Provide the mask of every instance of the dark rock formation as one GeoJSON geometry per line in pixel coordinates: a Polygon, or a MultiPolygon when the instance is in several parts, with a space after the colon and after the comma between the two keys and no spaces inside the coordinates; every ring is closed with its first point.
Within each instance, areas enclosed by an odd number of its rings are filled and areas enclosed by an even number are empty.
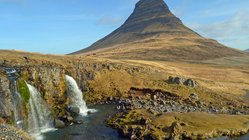
{"type": "Polygon", "coordinates": [[[171,84],[178,84],[178,85],[182,84],[189,87],[195,88],[197,86],[196,82],[192,79],[187,79],[187,80],[181,77],[174,77],[170,76],[168,80],[168,83],[171,84]]]}
{"type": "Polygon", "coordinates": [[[184,82],[184,86],[185,85],[189,87],[195,88],[196,86],[196,82],[192,79],[188,79],[184,82]]]}
{"type": "Polygon", "coordinates": [[[70,107],[66,110],[70,113],[71,116],[78,116],[80,112],[80,109],[77,107],[70,107]]]}
{"type": "Polygon", "coordinates": [[[8,120],[12,119],[11,118],[11,111],[13,111],[13,108],[11,102],[11,93],[9,89],[9,82],[8,78],[4,75],[1,75],[1,72],[0,75],[0,118],[4,118],[8,120]]]}
{"type": "Polygon", "coordinates": [[[54,123],[55,128],[65,128],[67,126],[65,124],[62,120],[56,119],[55,118],[54,123]]]}

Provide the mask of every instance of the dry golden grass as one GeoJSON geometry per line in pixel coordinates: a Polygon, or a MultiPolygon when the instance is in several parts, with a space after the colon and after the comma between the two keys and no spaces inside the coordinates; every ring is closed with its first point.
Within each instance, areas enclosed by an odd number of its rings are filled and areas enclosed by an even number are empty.
{"type": "Polygon", "coordinates": [[[187,35],[189,36],[178,34],[180,35],[171,35],[161,33],[160,36],[156,36],[148,38],[133,42],[117,44],[117,45],[102,48],[98,48],[89,52],[84,53],[79,55],[89,56],[93,55],[92,56],[105,58],[120,59],[148,60],[160,60],[164,61],[173,60],[180,60],[184,61],[189,60],[204,60],[224,57],[229,56],[238,56],[243,55],[246,53],[230,48],[226,47],[213,40],[205,39],[199,36],[193,35],[187,35]]]}
{"type": "Polygon", "coordinates": [[[173,136],[177,139],[184,139],[180,136],[184,135],[192,139],[206,139],[215,137],[219,137],[223,135],[228,136],[239,136],[245,134],[249,131],[249,115],[235,115],[217,114],[199,113],[201,112],[191,113],[174,113],[176,112],[168,113],[164,113],[160,115],[155,116],[148,111],[142,109],[140,110],[134,110],[127,113],[123,113],[119,119],[114,117],[108,123],[115,127],[128,128],[132,127],[133,128],[140,128],[144,134],[152,134],[155,138],[160,140],[165,138],[169,138],[173,136]],[[141,118],[148,120],[150,120],[146,126],[140,123],[141,118]],[[149,126],[150,129],[145,129],[149,126]]]}
{"type": "MultiPolygon", "coordinates": [[[[110,63],[123,65],[131,69],[135,67],[140,67],[146,69],[151,69],[144,73],[140,72],[132,75],[123,70],[107,71],[102,71],[96,74],[96,80],[90,82],[90,86],[94,87],[99,93],[99,94],[109,92],[110,87],[111,88],[117,87],[117,90],[112,92],[122,91],[127,92],[131,86],[142,88],[159,88],[179,93],[188,89],[179,90],[179,92],[175,90],[177,88],[165,84],[164,81],[167,80],[168,76],[179,76],[187,78],[192,78],[198,82],[199,87],[210,90],[214,93],[224,95],[228,98],[239,98],[244,96],[249,88],[249,56],[240,57],[222,58],[223,59],[204,61],[193,61],[189,62],[181,61],[156,61],[124,59],[112,59],[92,57],[56,55],[46,55],[35,53],[8,51],[0,51],[0,60],[7,60],[12,65],[17,66],[49,64],[58,65],[64,67],[73,67],[73,64],[84,62],[91,63],[110,63]],[[28,57],[29,63],[27,63],[24,57],[28,57]],[[105,92],[100,90],[108,90],[105,92]]],[[[186,96],[190,92],[195,92],[193,91],[187,91],[186,96]]]]}

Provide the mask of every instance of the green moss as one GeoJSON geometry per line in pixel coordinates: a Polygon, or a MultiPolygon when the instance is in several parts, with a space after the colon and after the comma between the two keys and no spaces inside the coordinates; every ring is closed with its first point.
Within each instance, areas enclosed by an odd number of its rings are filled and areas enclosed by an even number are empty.
{"type": "Polygon", "coordinates": [[[12,125],[13,127],[15,124],[14,112],[12,110],[11,112],[11,116],[9,120],[8,119],[8,124],[12,125]]]}
{"type": "Polygon", "coordinates": [[[27,105],[29,101],[30,97],[30,93],[28,87],[25,82],[25,81],[20,80],[16,83],[18,83],[18,89],[22,98],[23,101],[25,105],[27,105]]]}

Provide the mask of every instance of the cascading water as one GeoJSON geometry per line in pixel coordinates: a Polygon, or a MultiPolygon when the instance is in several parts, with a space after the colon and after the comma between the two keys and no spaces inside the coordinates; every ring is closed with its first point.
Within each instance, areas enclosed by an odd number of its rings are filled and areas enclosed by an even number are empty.
{"type": "Polygon", "coordinates": [[[83,94],[81,90],[79,88],[75,80],[71,77],[67,75],[66,75],[67,91],[68,97],[70,104],[71,107],[78,107],[80,109],[80,113],[82,116],[86,116],[88,112],[96,112],[96,110],[92,109],[88,109],[84,100],[83,99],[83,94]]]}
{"type": "Polygon", "coordinates": [[[10,82],[9,88],[11,92],[11,98],[13,106],[14,115],[15,123],[16,126],[23,129],[25,128],[24,124],[24,120],[22,110],[24,110],[23,102],[20,94],[18,91],[16,79],[17,79],[17,73],[16,75],[17,71],[13,68],[5,68],[5,70],[8,76],[8,78],[10,82]]]}
{"type": "Polygon", "coordinates": [[[41,95],[36,88],[28,84],[27,85],[28,87],[30,92],[29,109],[29,114],[28,129],[29,133],[35,137],[37,139],[42,139],[42,133],[49,131],[53,129],[51,121],[51,113],[47,105],[43,99],[42,99],[41,95]]]}

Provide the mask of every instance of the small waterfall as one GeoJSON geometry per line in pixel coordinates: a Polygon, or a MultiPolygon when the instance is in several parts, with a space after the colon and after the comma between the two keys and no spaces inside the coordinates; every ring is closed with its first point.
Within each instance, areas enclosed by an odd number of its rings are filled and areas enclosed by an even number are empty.
{"type": "Polygon", "coordinates": [[[36,88],[28,84],[27,85],[28,87],[30,92],[29,109],[29,114],[28,129],[29,133],[35,137],[37,139],[42,139],[42,133],[52,130],[53,128],[52,129],[51,113],[47,105],[43,99],[42,99],[41,95],[36,88]]]}
{"type": "Polygon", "coordinates": [[[78,107],[80,109],[80,113],[82,116],[86,116],[88,111],[92,112],[94,112],[97,110],[92,109],[88,109],[84,100],[83,99],[83,95],[82,91],[79,88],[75,80],[71,77],[67,75],[66,75],[67,91],[68,96],[69,100],[70,106],[74,107],[78,107]]]}
{"type": "Polygon", "coordinates": [[[23,102],[20,94],[18,91],[17,86],[17,80],[16,82],[17,77],[16,73],[17,71],[13,68],[4,68],[8,76],[9,82],[10,80],[9,88],[11,92],[11,98],[14,111],[14,115],[15,125],[20,128],[24,129],[25,128],[24,124],[24,120],[22,110],[24,110],[23,102]]]}
{"type": "Polygon", "coordinates": [[[24,111],[23,106],[23,102],[20,94],[17,89],[17,82],[15,81],[11,81],[10,83],[10,87],[12,95],[12,101],[14,108],[14,115],[16,126],[20,128],[24,129],[25,125],[24,127],[24,121],[22,111],[23,109],[24,111]]]}

